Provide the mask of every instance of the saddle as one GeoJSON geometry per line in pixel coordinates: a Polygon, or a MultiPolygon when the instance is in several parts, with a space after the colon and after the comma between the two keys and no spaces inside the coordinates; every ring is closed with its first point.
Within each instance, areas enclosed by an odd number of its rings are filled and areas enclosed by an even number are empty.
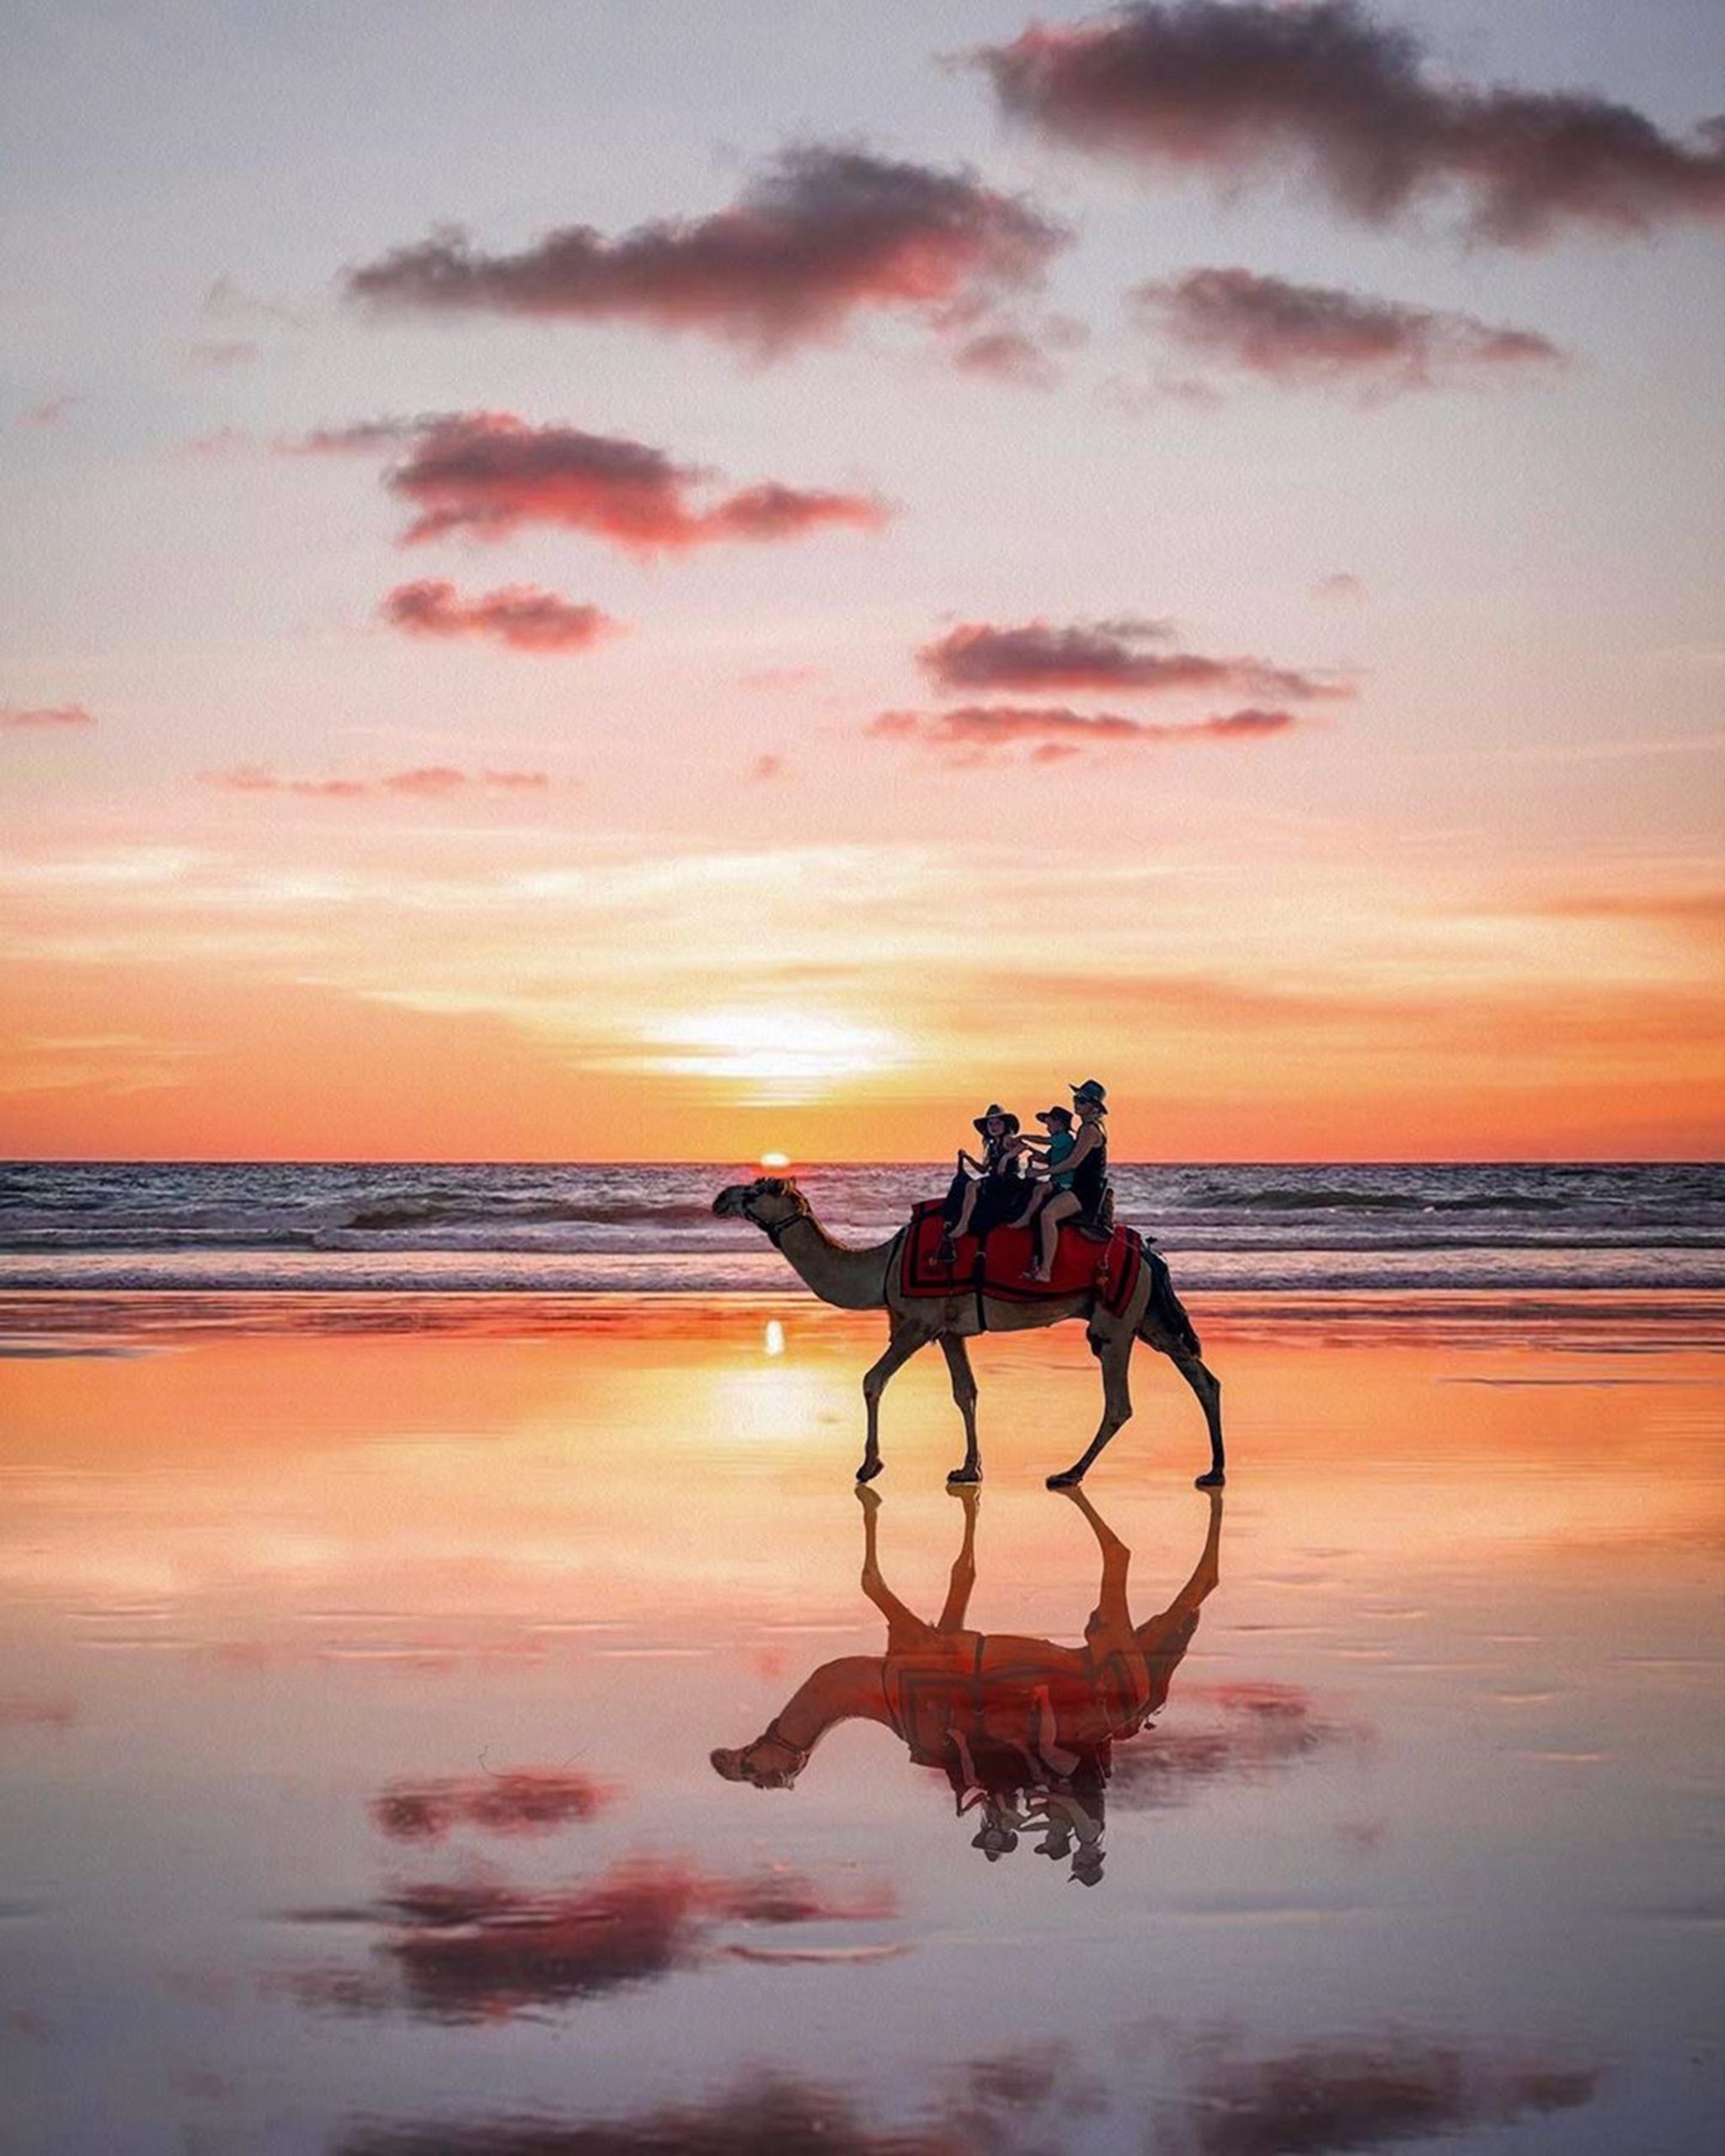
{"type": "Polygon", "coordinates": [[[901,1243],[898,1283],[901,1294],[910,1299],[945,1297],[973,1291],[1003,1300],[1028,1303],[1091,1293],[1112,1316],[1122,1314],[1137,1288],[1144,1261],[1143,1241],[1134,1230],[1113,1225],[1104,1237],[1063,1224],[1049,1282],[1039,1283],[1022,1278],[1036,1255],[1035,1230],[1001,1225],[980,1238],[968,1234],[956,1238],[956,1257],[950,1265],[940,1262],[937,1254],[945,1228],[941,1199],[916,1204],[901,1243]]]}

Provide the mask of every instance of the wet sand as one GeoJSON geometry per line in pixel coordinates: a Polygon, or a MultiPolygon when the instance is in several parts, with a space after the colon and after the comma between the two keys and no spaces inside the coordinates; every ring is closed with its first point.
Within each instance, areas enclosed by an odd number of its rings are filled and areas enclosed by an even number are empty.
{"type": "MultiPolygon", "coordinates": [[[[795,1299],[604,1303],[40,1299],[1,1310],[0,1744],[0,2140],[24,2149],[573,2156],[818,2149],[852,2156],[1377,2149],[1684,2152],[1714,2147],[1722,2110],[1719,1679],[1725,1483],[1716,1309],[1468,1301],[1220,1304],[1195,1312],[1226,1390],[1231,1464],[1211,1583],[1191,1589],[1210,1533],[1202,1418],[1173,1373],[1140,1354],[1135,1416],[1087,1483],[1098,1521],[1040,1486],[1094,1427],[1097,1385],[1078,1329],[977,1345],[985,1466],[967,1627],[990,1638],[1081,1646],[1108,1533],[1128,1547],[1134,1623],[1197,1594],[1152,1726],[1113,1744],[1100,1876],[1088,1885],[1028,1831],[991,1862],[948,1780],[878,1721],[839,1722],[787,1790],[723,1781],[708,1755],[757,1737],[820,1664],[881,1656],[888,1628],[862,1588],[861,1379],[880,1328],[795,1299]]],[[[948,1594],[965,1512],[942,1483],[963,1448],[943,1365],[924,1356],[886,1394],[877,1585],[931,1620],[948,1594]]]]}

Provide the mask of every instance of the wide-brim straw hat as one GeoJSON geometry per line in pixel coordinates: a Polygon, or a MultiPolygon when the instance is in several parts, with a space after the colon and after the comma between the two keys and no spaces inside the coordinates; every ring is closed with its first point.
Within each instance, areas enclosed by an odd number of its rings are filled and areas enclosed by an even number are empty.
{"type": "Polygon", "coordinates": [[[998,1119],[1004,1123],[1009,1134],[1017,1134],[1022,1128],[1017,1116],[1005,1110],[997,1104],[991,1104],[984,1114],[973,1119],[973,1127],[981,1135],[987,1135],[987,1125],[990,1121],[998,1119]]]}

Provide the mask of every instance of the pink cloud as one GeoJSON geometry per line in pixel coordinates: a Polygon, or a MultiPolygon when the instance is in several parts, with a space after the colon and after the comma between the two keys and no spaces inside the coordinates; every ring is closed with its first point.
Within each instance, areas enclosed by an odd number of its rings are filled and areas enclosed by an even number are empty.
{"type": "Polygon", "coordinates": [[[1133,694],[1233,691],[1273,699],[1303,700],[1349,696],[1350,686],[1251,658],[1218,658],[1182,650],[1151,651],[1141,648],[1170,634],[1167,623],[1136,620],[1055,626],[1039,620],[1007,628],[980,623],[962,623],[917,652],[918,663],[943,691],[1083,691],[1133,694]]]}
{"type": "Polygon", "coordinates": [[[315,799],[350,801],[388,795],[424,798],[438,798],[469,788],[518,791],[544,789],[550,782],[543,771],[483,771],[477,775],[445,766],[410,768],[370,781],[343,776],[285,776],[258,766],[243,766],[201,774],[201,782],[219,791],[243,794],[271,794],[315,799]]]}
{"type": "Polygon", "coordinates": [[[35,729],[45,731],[92,727],[98,723],[93,714],[83,706],[72,704],[57,707],[0,707],[0,728],[23,730],[35,729]]]}
{"type": "Polygon", "coordinates": [[[969,706],[937,712],[891,711],[880,714],[866,730],[872,738],[899,741],[937,750],[987,754],[1025,746],[1033,762],[1051,765],[1091,750],[1128,744],[1181,744],[1259,739],[1285,732],[1300,723],[1291,712],[1253,707],[1183,723],[1152,723],[1116,713],[1082,713],[1066,707],[969,706]]]}
{"type": "Polygon", "coordinates": [[[407,444],[406,454],[385,473],[384,483],[414,511],[403,538],[410,544],[460,531],[494,540],[533,523],[585,531],[633,552],[675,552],[724,541],[776,542],[830,525],[873,530],[887,520],[887,508],[872,497],[762,483],[703,504],[691,494],[711,476],[642,443],[555,425],[536,427],[508,413],[480,413],[371,421],[316,432],[278,446],[291,454],[363,453],[407,444]]]}
{"type": "Polygon", "coordinates": [[[1379,397],[1561,366],[1564,355],[1552,342],[1534,332],[1485,323],[1469,313],[1437,310],[1333,288],[1302,285],[1236,268],[1203,268],[1172,280],[1146,282],[1129,296],[1141,319],[1185,350],[1242,373],[1286,386],[1350,387],[1379,397]]]}
{"type": "Polygon", "coordinates": [[[512,649],[539,655],[585,650],[621,626],[595,606],[572,604],[553,593],[526,585],[504,587],[470,600],[462,600],[451,582],[429,580],[400,585],[387,595],[381,609],[386,620],[411,634],[437,638],[476,637],[493,639],[512,649]]]}

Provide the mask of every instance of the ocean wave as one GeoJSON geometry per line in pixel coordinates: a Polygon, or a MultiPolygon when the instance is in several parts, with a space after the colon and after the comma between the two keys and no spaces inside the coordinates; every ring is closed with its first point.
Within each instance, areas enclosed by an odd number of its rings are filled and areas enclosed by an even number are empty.
{"type": "Polygon", "coordinates": [[[494,1224],[500,1227],[563,1224],[616,1225],[654,1224],[665,1228],[709,1223],[713,1216],[711,1203],[637,1197],[585,1200],[507,1199],[458,1193],[449,1198],[408,1198],[361,1207],[323,1232],[392,1231],[399,1229],[481,1226],[494,1224]]]}
{"type": "Polygon", "coordinates": [[[1453,1196],[1435,1196],[1419,1192],[1379,1193],[1343,1187],[1275,1187],[1218,1195],[1216,1203],[1235,1209],[1295,1212],[1357,1211],[1390,1214],[1418,1214],[1450,1211],[1512,1214],[1525,1212],[1560,1214],[1570,1210],[1575,1202],[1568,1197],[1503,1192],[1453,1196]]]}

